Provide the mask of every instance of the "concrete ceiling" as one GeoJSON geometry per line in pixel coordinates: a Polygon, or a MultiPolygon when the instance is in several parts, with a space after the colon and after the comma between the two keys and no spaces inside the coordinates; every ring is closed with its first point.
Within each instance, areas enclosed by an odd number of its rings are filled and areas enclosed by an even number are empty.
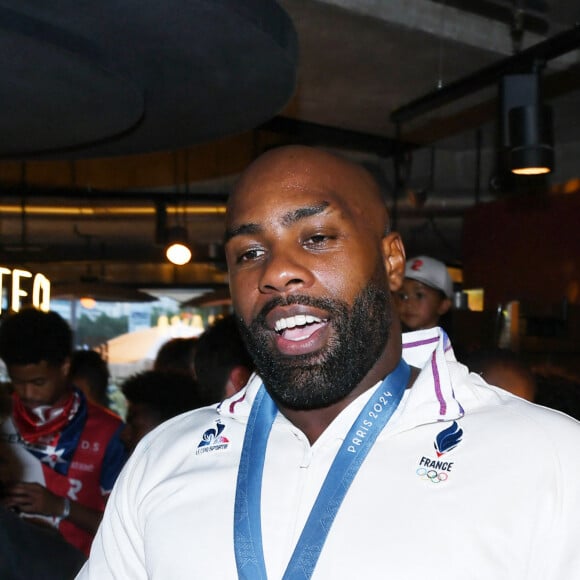
{"type": "MultiPolygon", "coordinates": [[[[364,163],[379,179],[410,254],[429,253],[453,265],[461,265],[462,214],[474,205],[506,194],[498,180],[495,144],[497,128],[497,86],[493,82],[444,106],[428,111],[397,127],[390,114],[421,97],[446,87],[514,55],[513,16],[516,3],[524,8],[520,51],[571,30],[580,19],[580,4],[572,0],[515,2],[498,0],[461,2],[426,0],[280,0],[297,30],[299,57],[295,94],[278,116],[254,130],[186,148],[122,157],[95,158],[71,154],[48,160],[28,158],[0,160],[0,243],[2,264],[44,272],[54,283],[78,281],[85,276],[137,288],[210,287],[226,283],[221,252],[223,204],[235,175],[262,150],[284,142],[303,142],[336,149],[364,163]],[[195,245],[194,263],[178,268],[166,264],[157,230],[156,204],[167,204],[169,223],[184,222],[195,245]],[[395,174],[394,145],[398,136],[407,147],[395,174]]],[[[546,98],[554,109],[556,171],[539,185],[547,192],[570,186],[579,175],[577,161],[580,155],[580,54],[575,48],[545,63],[543,74],[546,98]]]]}

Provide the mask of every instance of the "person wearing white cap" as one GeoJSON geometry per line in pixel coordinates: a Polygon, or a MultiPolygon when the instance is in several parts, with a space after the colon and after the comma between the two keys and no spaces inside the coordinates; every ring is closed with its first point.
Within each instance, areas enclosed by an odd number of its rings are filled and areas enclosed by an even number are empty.
{"type": "Polygon", "coordinates": [[[427,256],[418,256],[407,261],[405,272],[405,277],[402,287],[396,294],[398,311],[405,330],[413,331],[432,328],[438,326],[440,318],[449,310],[452,304],[453,284],[446,267],[442,262],[427,256]]]}

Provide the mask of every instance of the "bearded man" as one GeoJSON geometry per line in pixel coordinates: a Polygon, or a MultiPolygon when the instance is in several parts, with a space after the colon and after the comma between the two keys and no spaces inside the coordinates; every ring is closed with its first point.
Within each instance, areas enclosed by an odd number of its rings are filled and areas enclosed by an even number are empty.
{"type": "Polygon", "coordinates": [[[97,580],[104,578],[345,579],[383,577],[410,580],[426,577],[541,580],[580,577],[580,555],[575,542],[580,533],[579,461],[580,425],[571,418],[535,406],[487,384],[456,361],[447,336],[438,328],[403,335],[390,296],[400,288],[405,270],[405,254],[400,236],[390,230],[388,214],[378,186],[366,170],[342,158],[314,149],[295,146],[272,150],[255,161],[241,177],[228,203],[226,249],[234,311],[257,372],[242,391],[222,403],[186,414],[158,428],[141,442],[114,490],[90,558],[79,578],[97,580]]]}

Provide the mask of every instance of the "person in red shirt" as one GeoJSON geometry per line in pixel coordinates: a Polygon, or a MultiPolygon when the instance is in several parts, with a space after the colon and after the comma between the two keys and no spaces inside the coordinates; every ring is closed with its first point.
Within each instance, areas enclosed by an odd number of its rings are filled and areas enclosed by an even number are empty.
{"type": "Polygon", "coordinates": [[[0,355],[6,366],[14,390],[11,416],[0,425],[0,442],[12,468],[4,475],[4,506],[26,516],[45,520],[59,530],[66,540],[87,554],[103,513],[106,499],[128,455],[120,438],[123,423],[116,415],[89,401],[68,379],[72,344],[72,331],[64,319],[54,312],[43,312],[30,308],[8,316],[0,325],[0,355]]]}

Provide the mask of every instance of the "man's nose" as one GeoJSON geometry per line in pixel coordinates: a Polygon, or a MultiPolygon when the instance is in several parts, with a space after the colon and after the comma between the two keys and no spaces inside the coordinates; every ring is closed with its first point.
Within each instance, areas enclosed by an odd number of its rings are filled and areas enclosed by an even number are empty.
{"type": "Polygon", "coordinates": [[[265,293],[277,292],[282,293],[292,291],[296,289],[310,286],[313,282],[314,278],[313,274],[306,264],[304,259],[301,260],[299,256],[288,252],[276,251],[271,251],[264,264],[259,286],[261,291],[265,293]]]}

